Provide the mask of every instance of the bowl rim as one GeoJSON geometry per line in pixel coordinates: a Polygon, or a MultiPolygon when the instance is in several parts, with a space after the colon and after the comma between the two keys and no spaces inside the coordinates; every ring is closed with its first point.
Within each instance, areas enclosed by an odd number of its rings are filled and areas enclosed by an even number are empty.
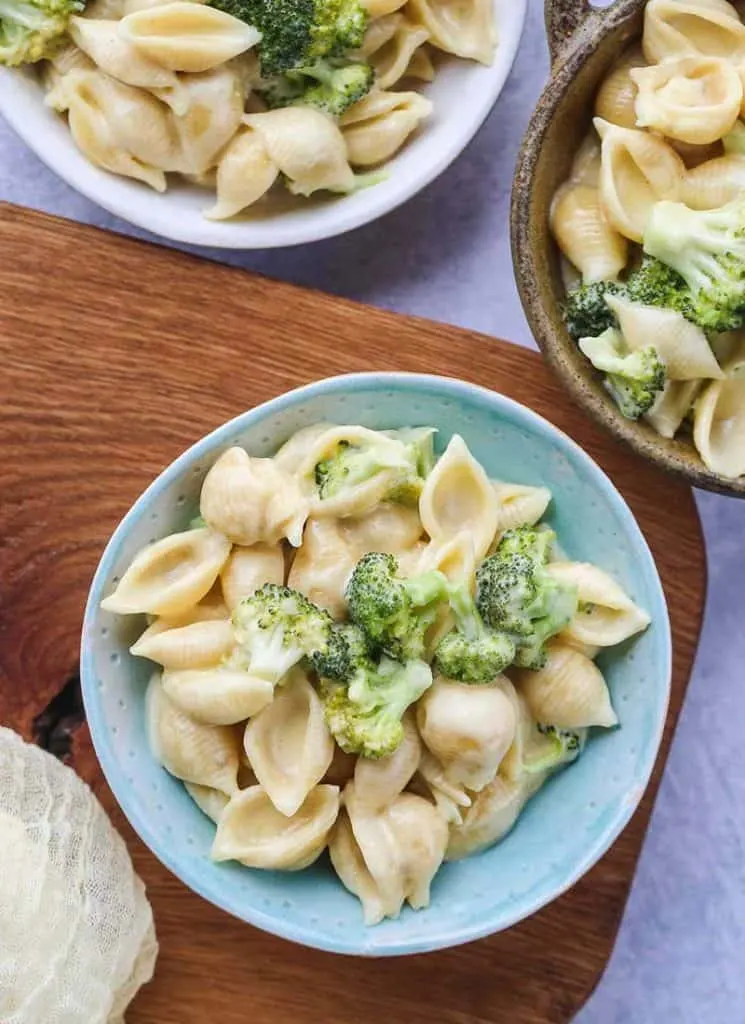
{"type": "Polygon", "coordinates": [[[533,187],[535,172],[545,144],[545,137],[558,110],[570,94],[575,77],[588,58],[595,52],[600,38],[610,34],[638,15],[647,0],[620,0],[608,8],[586,8],[587,14],[575,32],[562,45],[526,128],[515,165],[510,212],[510,230],[515,280],[525,316],[541,351],[573,400],[603,428],[629,445],[637,455],[697,487],[730,496],[745,498],[745,476],[732,480],[706,468],[693,443],[664,438],[646,424],[624,418],[598,381],[591,387],[579,378],[566,352],[575,345],[565,328],[556,329],[540,300],[535,284],[542,276],[532,239],[532,227],[536,220],[533,187]]]}
{"type": "Polygon", "coordinates": [[[456,946],[500,932],[533,915],[572,887],[597,863],[624,830],[647,789],[658,756],[668,715],[672,672],[672,636],[666,597],[652,553],[631,509],[609,477],[578,443],[541,415],[509,397],[476,384],[439,375],[401,372],[363,372],[338,375],[318,380],[283,393],[240,414],[212,430],[179,455],[140,494],[114,530],[99,560],[86,601],[82,631],[80,656],[83,703],[94,749],[106,781],[121,809],[144,844],[168,870],[201,897],[240,920],[289,941],[328,952],[369,957],[396,956],[423,953],[456,946]],[[92,638],[104,586],[110,576],[111,564],[132,523],[138,521],[142,504],[171,485],[192,463],[211,455],[220,445],[230,442],[238,431],[292,406],[309,395],[315,397],[351,386],[383,385],[387,383],[437,387],[454,399],[473,393],[517,419],[529,431],[552,434],[561,446],[580,460],[595,485],[618,510],[637,547],[639,558],[647,561],[664,613],[659,623],[664,661],[660,667],[660,685],[664,687],[664,699],[644,772],[636,780],[633,789],[612,820],[608,822],[565,881],[552,887],[547,896],[532,898],[524,911],[504,914],[496,927],[485,925],[457,925],[440,930],[434,938],[419,936],[363,946],[321,931],[284,921],[255,907],[237,909],[209,889],[203,872],[183,866],[153,834],[134,791],[124,784],[107,746],[107,732],[95,682],[92,638]]]}
{"type": "MultiPolygon", "coordinates": [[[[18,69],[0,68],[0,112],[18,136],[52,172],[81,194],[109,213],[139,228],[173,242],[239,251],[285,248],[335,237],[370,223],[395,210],[434,181],[464,152],[495,106],[513,66],[522,37],[527,11],[527,0],[511,0],[507,8],[492,0],[497,19],[498,42],[493,63],[487,66],[448,54],[466,70],[482,71],[485,87],[477,91],[466,116],[451,117],[449,127],[443,131],[446,142],[426,158],[410,165],[405,173],[393,174],[379,185],[346,197],[338,197],[307,211],[299,222],[281,213],[257,220],[199,221],[198,231],[193,223],[184,225],[169,203],[142,209],[134,195],[150,197],[148,192],[132,193],[131,188],[147,189],[146,185],[108,173],[88,162],[69,137],[69,147],[57,147],[27,110],[34,103],[22,96],[16,80],[18,69]]],[[[427,125],[408,142],[415,147],[427,130],[427,125]]],[[[391,160],[406,152],[406,144],[391,160]]],[[[197,189],[185,183],[179,187],[197,189]]],[[[43,105],[41,91],[37,103],[43,105]]]]}

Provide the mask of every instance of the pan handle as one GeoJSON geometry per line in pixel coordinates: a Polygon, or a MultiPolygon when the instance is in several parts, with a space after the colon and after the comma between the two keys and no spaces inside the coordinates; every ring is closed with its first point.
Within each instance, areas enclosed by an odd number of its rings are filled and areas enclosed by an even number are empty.
{"type": "Polygon", "coordinates": [[[544,16],[549,50],[552,65],[556,64],[566,53],[573,36],[589,17],[597,13],[597,9],[585,0],[545,0],[544,16]]]}

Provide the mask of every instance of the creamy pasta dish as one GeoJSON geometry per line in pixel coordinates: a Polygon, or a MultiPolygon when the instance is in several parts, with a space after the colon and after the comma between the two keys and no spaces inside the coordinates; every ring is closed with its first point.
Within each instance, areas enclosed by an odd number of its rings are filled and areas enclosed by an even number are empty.
{"type": "Polygon", "coordinates": [[[645,420],[664,438],[691,438],[707,468],[727,479],[745,475],[745,196],[745,27],[736,8],[724,0],[651,0],[645,7],[643,38],[620,57],[596,93],[593,128],[575,158],[568,180],[554,197],[550,226],[566,262],[566,323],[581,351],[599,372],[623,416],[645,420]]]}
{"type": "Polygon", "coordinates": [[[150,623],[130,650],[157,665],[146,694],[146,716],[153,755],[184,786],[200,809],[216,823],[212,860],[235,860],[251,868],[299,870],[313,863],[326,848],[339,880],[360,899],[367,925],[398,915],[404,903],[423,908],[439,865],[493,845],[510,831],[525,805],[551,775],[580,756],[590,730],[618,725],[605,679],[593,660],[599,651],[627,640],[646,628],[650,619],[611,577],[591,564],[568,560],[542,518],[552,498],[547,488],[492,480],[457,434],[436,459],[431,428],[375,431],[358,426],[319,424],[300,430],[271,458],[255,458],[238,446],[223,452],[203,479],[198,517],[189,529],[155,542],[140,552],[101,606],[112,613],[147,615],[150,623]]]}
{"type": "Polygon", "coordinates": [[[38,0],[32,7],[23,0],[8,0],[0,6],[0,65],[16,66],[39,62],[48,105],[67,119],[72,139],[89,161],[107,171],[136,179],[163,193],[174,174],[215,194],[204,215],[213,220],[228,219],[282,191],[302,198],[318,192],[347,194],[385,179],[384,166],[432,112],[432,103],[418,90],[433,79],[445,54],[490,65],[496,44],[492,0],[469,0],[455,5],[442,0],[119,0],[38,0]]]}

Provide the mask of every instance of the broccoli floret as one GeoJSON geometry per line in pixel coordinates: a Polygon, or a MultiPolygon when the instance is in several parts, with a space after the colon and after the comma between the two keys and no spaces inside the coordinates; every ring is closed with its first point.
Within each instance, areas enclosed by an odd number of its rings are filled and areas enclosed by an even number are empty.
{"type": "Polygon", "coordinates": [[[486,627],[467,588],[463,584],[450,587],[449,601],[456,621],[456,629],[447,634],[439,643],[435,653],[435,665],[442,674],[452,679],[471,684],[480,684],[492,682],[514,659],[516,651],[514,642],[507,634],[495,632],[486,627]]]}
{"type": "Polygon", "coordinates": [[[319,608],[297,591],[281,585],[266,583],[251,596],[242,600],[233,612],[232,621],[239,650],[237,656],[247,671],[251,674],[277,683],[304,657],[312,657],[315,653],[328,647],[330,632],[333,621],[327,612],[319,608]]]}
{"type": "Polygon", "coordinates": [[[439,603],[447,594],[448,579],[437,570],[408,579],[398,577],[398,561],[393,555],[380,553],[367,553],[356,565],[347,584],[345,595],[351,619],[363,629],[372,644],[381,648],[392,657],[404,661],[421,658],[425,649],[425,634],[434,621],[439,603]]]}
{"type": "Polygon", "coordinates": [[[371,65],[364,63],[339,63],[328,60],[319,60],[309,67],[287,72],[285,75],[270,79],[261,87],[260,94],[270,108],[282,107],[290,105],[312,106],[333,117],[339,117],[351,106],[367,94],[374,84],[375,74],[371,65]]]}
{"type": "Polygon", "coordinates": [[[666,381],[665,365],[654,346],[650,346],[631,352],[625,345],[622,335],[612,327],[597,338],[587,338],[579,340],[579,347],[595,368],[604,373],[606,385],[623,416],[634,421],[650,410],[665,387],[666,381]]]}
{"type": "Polygon", "coordinates": [[[585,737],[585,730],[575,731],[559,729],[557,727],[538,723],[536,727],[537,731],[543,738],[542,742],[534,744],[531,756],[522,760],[522,769],[529,774],[551,771],[575,760],[581,752],[585,737]]]}
{"type": "Polygon", "coordinates": [[[321,677],[337,681],[348,682],[359,666],[368,664],[373,652],[366,635],[362,629],[353,623],[334,624],[331,628],[325,645],[312,653],[310,659],[312,666],[321,677]]]}
{"type": "Polygon", "coordinates": [[[0,65],[13,67],[28,63],[32,63],[52,57],[63,41],[70,17],[84,10],[85,4],[82,0],[0,0],[0,65]]]}
{"type": "Polygon", "coordinates": [[[577,605],[576,588],[558,581],[546,571],[545,562],[548,551],[555,538],[553,531],[522,527],[514,531],[507,531],[495,552],[481,564],[476,574],[476,606],[485,624],[496,631],[507,633],[513,638],[516,648],[515,664],[528,668],[540,668],[545,662],[544,645],[548,639],[565,628],[576,611],[577,605]]]}
{"type": "Polygon", "coordinates": [[[361,46],[369,18],[367,11],[359,0],[240,0],[210,0],[211,5],[259,29],[263,36],[257,48],[260,58],[262,75],[267,77],[295,69],[312,67],[317,60],[327,57],[340,57],[361,46]]]}
{"type": "Polygon", "coordinates": [[[347,489],[363,483],[382,472],[390,473],[390,487],[387,498],[409,504],[415,503],[421,492],[426,474],[422,474],[421,469],[429,465],[423,452],[421,438],[402,440],[379,434],[376,440],[357,444],[343,440],[338,443],[333,454],[316,465],[314,473],[319,496],[323,500],[338,497],[347,489]]]}
{"type": "Polygon", "coordinates": [[[669,266],[684,279],[691,293],[692,318],[702,329],[716,333],[739,329],[745,322],[745,200],[738,199],[716,210],[695,211],[680,203],[665,201],[654,204],[644,235],[644,251],[669,266]]]}
{"type": "Polygon", "coordinates": [[[346,684],[322,678],[319,686],[326,722],[338,745],[346,752],[370,758],[382,758],[393,753],[404,739],[404,728],[401,721],[406,709],[423,695],[432,682],[432,671],[425,661],[414,660],[404,664],[383,656],[378,664],[369,661],[358,666],[350,682],[346,684]]]}
{"type": "Polygon", "coordinates": [[[622,290],[622,286],[616,281],[600,281],[583,284],[567,293],[564,308],[564,317],[568,331],[573,338],[592,337],[600,334],[609,327],[616,325],[615,316],[606,304],[605,298],[607,294],[615,294],[622,290]]]}
{"type": "Polygon", "coordinates": [[[556,537],[554,532],[550,529],[527,525],[523,525],[505,531],[500,540],[497,550],[503,556],[517,554],[526,556],[542,566],[548,563],[552,547],[556,537]]]}
{"type": "Polygon", "coordinates": [[[629,275],[623,290],[626,298],[630,301],[646,305],[670,309],[680,313],[690,320],[695,320],[690,291],[685,281],[675,270],[653,257],[647,255],[643,259],[639,267],[629,275]]]}

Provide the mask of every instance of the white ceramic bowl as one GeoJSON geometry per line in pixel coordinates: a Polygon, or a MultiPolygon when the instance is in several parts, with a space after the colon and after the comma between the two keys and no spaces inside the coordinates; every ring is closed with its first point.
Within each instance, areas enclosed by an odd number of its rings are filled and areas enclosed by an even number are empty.
{"type": "Polygon", "coordinates": [[[71,186],[113,214],[155,234],[180,242],[231,249],[270,249],[315,241],[338,235],[372,221],[399,206],[437,177],[464,150],[487,116],[500,93],[515,58],[525,18],[527,0],[494,0],[499,40],[493,64],[489,67],[455,58],[443,60],[435,81],[421,90],[434,102],[433,114],[387,165],[388,180],[348,196],[306,201],[299,199],[283,209],[224,222],[209,222],[200,212],[211,204],[209,191],[185,183],[173,184],[165,194],[159,194],[140,183],[103,171],[88,162],[73,143],[64,119],[43,105],[43,90],[33,71],[0,69],[0,113],[43,162],[71,186]]]}

